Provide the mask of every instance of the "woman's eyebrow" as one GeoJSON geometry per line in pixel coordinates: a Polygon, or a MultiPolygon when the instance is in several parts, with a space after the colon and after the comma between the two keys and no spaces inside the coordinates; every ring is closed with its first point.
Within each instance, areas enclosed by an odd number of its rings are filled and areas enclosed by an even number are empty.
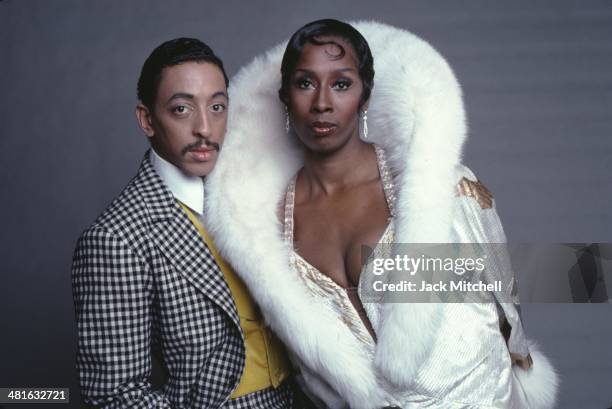
{"type": "MultiPolygon", "coordinates": [[[[333,71],[334,72],[347,72],[351,71],[355,72],[356,71],[355,68],[350,67],[346,67],[344,68],[340,68],[333,71]]],[[[315,74],[315,72],[311,70],[304,68],[296,68],[295,71],[298,72],[298,71],[301,72],[308,74],[315,74]]]]}

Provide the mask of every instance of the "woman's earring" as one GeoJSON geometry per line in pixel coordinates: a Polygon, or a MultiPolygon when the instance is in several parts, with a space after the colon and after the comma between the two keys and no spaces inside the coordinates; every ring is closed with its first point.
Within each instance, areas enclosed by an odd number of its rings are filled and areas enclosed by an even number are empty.
{"type": "Polygon", "coordinates": [[[287,134],[289,134],[290,130],[290,120],[287,106],[285,106],[285,129],[287,134]]]}
{"type": "Polygon", "coordinates": [[[363,120],[363,138],[364,140],[367,139],[368,135],[367,115],[367,109],[365,110],[363,110],[363,114],[362,118],[363,120]]]}

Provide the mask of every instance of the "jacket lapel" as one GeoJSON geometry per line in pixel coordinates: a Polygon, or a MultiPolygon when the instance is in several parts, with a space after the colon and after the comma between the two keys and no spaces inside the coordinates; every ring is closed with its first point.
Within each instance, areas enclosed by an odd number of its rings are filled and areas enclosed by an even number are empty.
{"type": "Polygon", "coordinates": [[[151,240],[177,270],[182,275],[205,295],[227,313],[227,314],[238,327],[240,326],[236,307],[229,288],[215,259],[197,230],[169,190],[164,184],[153,168],[147,153],[136,177],[136,185],[147,207],[152,224],[151,229],[152,235],[151,240]]]}

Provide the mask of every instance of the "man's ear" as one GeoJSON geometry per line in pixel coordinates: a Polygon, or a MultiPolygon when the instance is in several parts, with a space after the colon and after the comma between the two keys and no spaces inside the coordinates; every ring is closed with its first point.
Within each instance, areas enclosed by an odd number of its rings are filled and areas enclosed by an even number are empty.
{"type": "Polygon", "coordinates": [[[148,138],[154,137],[154,129],[152,123],[153,120],[152,115],[148,107],[141,103],[139,103],[136,108],[135,114],[140,127],[148,138]]]}

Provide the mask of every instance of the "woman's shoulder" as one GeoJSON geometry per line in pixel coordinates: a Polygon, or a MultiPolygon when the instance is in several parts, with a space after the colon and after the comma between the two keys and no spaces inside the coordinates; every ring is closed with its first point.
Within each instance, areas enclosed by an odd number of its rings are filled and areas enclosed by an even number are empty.
{"type": "Polygon", "coordinates": [[[457,236],[455,240],[459,242],[482,242],[501,243],[506,241],[504,230],[496,210],[495,201],[492,194],[489,190],[468,167],[461,165],[457,165],[455,170],[456,184],[456,193],[457,203],[454,214],[454,231],[457,236]]]}
{"type": "Polygon", "coordinates": [[[494,200],[493,194],[491,192],[476,176],[468,167],[462,164],[458,164],[455,169],[456,191],[457,196],[470,198],[477,202],[481,209],[488,209],[493,208],[494,200]]]}

